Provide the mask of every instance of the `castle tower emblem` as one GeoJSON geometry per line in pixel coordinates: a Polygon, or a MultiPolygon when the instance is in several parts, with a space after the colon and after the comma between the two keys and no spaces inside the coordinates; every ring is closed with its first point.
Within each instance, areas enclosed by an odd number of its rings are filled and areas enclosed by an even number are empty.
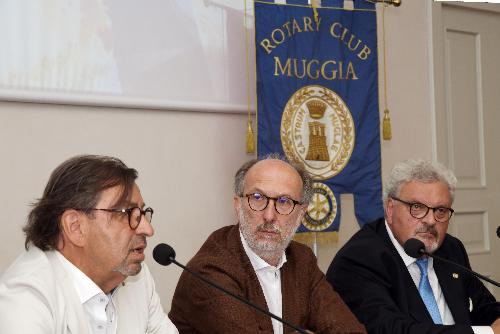
{"type": "Polygon", "coordinates": [[[355,144],[355,130],[353,118],[345,102],[333,91],[323,86],[317,85],[308,85],[300,88],[291,95],[283,111],[281,120],[280,135],[283,151],[288,159],[303,164],[306,170],[310,173],[314,180],[328,180],[342,171],[349,161],[355,144]]]}
{"type": "Polygon", "coordinates": [[[325,124],[319,121],[324,115],[327,105],[320,100],[314,99],[306,103],[310,116],[313,121],[308,123],[309,131],[309,144],[307,154],[305,160],[324,161],[330,161],[327,145],[327,138],[325,128],[325,124]]]}

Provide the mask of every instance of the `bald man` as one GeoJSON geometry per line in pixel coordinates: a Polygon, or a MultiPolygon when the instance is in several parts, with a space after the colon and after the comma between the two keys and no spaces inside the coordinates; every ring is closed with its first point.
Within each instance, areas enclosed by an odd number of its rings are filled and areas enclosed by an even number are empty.
{"type": "MultiPolygon", "coordinates": [[[[315,257],[309,248],[292,240],[304,214],[312,194],[312,181],[305,170],[288,162],[274,154],[245,163],[236,173],[235,178],[233,203],[239,224],[224,227],[214,232],[189,263],[188,267],[236,294],[302,328],[317,333],[366,333],[364,328],[328,283],[319,268],[315,257]]],[[[211,287],[185,271],[181,276],[174,295],[169,316],[181,333],[281,333],[293,331],[278,321],[255,310],[211,287]]]]}

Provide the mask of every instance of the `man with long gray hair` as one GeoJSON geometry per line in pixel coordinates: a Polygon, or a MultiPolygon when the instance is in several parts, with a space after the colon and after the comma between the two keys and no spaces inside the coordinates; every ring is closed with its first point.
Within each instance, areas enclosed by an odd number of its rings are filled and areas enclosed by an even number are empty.
{"type": "Polygon", "coordinates": [[[452,207],[457,180],[452,171],[438,163],[418,159],[405,161],[395,165],[386,180],[383,197],[385,218],[366,225],[352,237],[336,255],[327,273],[327,279],[343,298],[371,334],[379,333],[390,334],[432,334],[442,333],[459,334],[500,333],[500,304],[477,278],[453,265],[424,256],[417,259],[406,254],[403,246],[410,238],[419,240],[427,252],[469,268],[470,264],[464,245],[456,238],[446,233],[454,211],[452,207]]]}
{"type": "Polygon", "coordinates": [[[153,235],[152,219],[153,209],[146,206],[136,183],[137,171],[128,167],[119,159],[105,156],[83,155],[66,160],[53,171],[42,196],[33,206],[24,229],[26,235],[25,250],[0,278],[0,333],[67,334],[113,333],[126,334],[150,333],[159,334],[173,334],[177,331],[164,312],[155,289],[154,281],[144,261],[147,238],[153,235]]]}
{"type": "MultiPolygon", "coordinates": [[[[188,264],[189,268],[258,306],[304,329],[319,333],[365,333],[364,328],[328,283],[317,265],[316,259],[308,247],[291,240],[300,223],[311,197],[311,180],[306,171],[299,166],[289,163],[275,155],[246,162],[236,173],[233,202],[238,224],[224,227],[214,232],[188,264]]],[[[169,316],[181,333],[273,333],[291,332],[278,321],[256,311],[215,289],[184,271],[181,276],[174,295],[169,316]]]]}

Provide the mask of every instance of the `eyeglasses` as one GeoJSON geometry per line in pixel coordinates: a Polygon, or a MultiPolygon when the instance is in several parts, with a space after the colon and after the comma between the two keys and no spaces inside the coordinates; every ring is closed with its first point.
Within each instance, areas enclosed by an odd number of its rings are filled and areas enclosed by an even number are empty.
{"type": "Polygon", "coordinates": [[[273,197],[269,197],[263,194],[259,193],[251,193],[240,197],[247,197],[250,208],[255,211],[260,211],[264,210],[268,206],[269,200],[273,200],[274,202],[275,209],[279,214],[284,215],[288,215],[293,211],[296,204],[303,204],[300,202],[292,199],[285,196],[273,197]]]}
{"type": "Polygon", "coordinates": [[[133,230],[137,229],[142,219],[143,215],[149,223],[151,223],[154,210],[149,207],[143,210],[138,207],[131,207],[133,208],[121,209],[115,209],[109,208],[111,209],[95,208],[80,208],[75,210],[86,211],[103,211],[115,213],[123,213],[128,215],[128,222],[131,229],[133,230]]]}
{"type": "Polygon", "coordinates": [[[391,198],[395,200],[405,204],[409,206],[410,210],[410,215],[415,218],[420,219],[425,217],[431,208],[433,213],[435,220],[439,222],[444,223],[449,221],[454,212],[453,208],[441,207],[430,207],[418,202],[407,202],[396,197],[391,196],[391,198]]]}

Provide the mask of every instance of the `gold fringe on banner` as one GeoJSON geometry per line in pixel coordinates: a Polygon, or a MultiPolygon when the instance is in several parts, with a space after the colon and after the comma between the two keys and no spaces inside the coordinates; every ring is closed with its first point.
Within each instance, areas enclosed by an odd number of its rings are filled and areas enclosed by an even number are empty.
{"type": "Polygon", "coordinates": [[[301,243],[311,246],[316,242],[318,244],[330,244],[338,242],[338,231],[332,232],[309,232],[295,233],[294,240],[301,243]]]}

